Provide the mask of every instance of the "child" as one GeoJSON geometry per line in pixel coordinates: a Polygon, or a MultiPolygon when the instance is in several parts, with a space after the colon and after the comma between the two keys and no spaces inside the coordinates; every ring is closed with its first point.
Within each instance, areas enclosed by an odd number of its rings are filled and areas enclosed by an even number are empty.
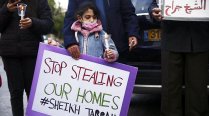
{"type": "Polygon", "coordinates": [[[72,24],[71,29],[75,31],[75,35],[76,39],[79,44],[80,51],[81,53],[97,57],[103,58],[109,62],[113,62],[117,60],[118,56],[118,52],[115,45],[113,41],[103,30],[101,22],[98,18],[99,18],[99,12],[94,4],[90,2],[86,2],[80,6],[75,14],[77,21],[76,21],[72,24]]]}

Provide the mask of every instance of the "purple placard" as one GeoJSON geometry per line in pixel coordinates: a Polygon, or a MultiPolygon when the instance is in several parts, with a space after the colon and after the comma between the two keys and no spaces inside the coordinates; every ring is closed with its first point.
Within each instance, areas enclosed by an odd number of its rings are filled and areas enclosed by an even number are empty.
{"type": "MultiPolygon", "coordinates": [[[[132,93],[133,89],[133,85],[135,84],[135,81],[138,69],[132,66],[130,66],[123,64],[115,62],[116,63],[109,63],[104,60],[100,58],[97,58],[85,55],[81,55],[81,57],[80,59],[92,62],[99,64],[105,65],[106,66],[111,67],[129,72],[129,74],[127,84],[125,89],[125,93],[120,111],[120,116],[127,116],[132,93]]],[[[45,51],[50,51],[55,53],[59,53],[60,55],[64,55],[70,58],[71,57],[66,50],[66,49],[56,47],[47,45],[47,44],[40,43],[38,55],[37,59],[36,66],[34,74],[33,82],[32,84],[30,96],[27,108],[26,115],[29,116],[47,116],[46,114],[36,111],[35,111],[31,108],[34,106],[35,102],[41,102],[39,101],[34,101],[34,98],[36,94],[38,82],[40,74],[41,65],[43,61],[43,56],[45,51]]],[[[119,90],[118,92],[120,92],[119,90]]],[[[88,116],[88,114],[86,115],[88,116]]]]}

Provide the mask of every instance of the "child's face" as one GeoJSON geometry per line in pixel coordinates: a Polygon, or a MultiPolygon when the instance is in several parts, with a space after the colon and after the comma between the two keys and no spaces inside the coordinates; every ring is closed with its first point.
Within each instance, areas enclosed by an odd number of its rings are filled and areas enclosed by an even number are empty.
{"type": "Polygon", "coordinates": [[[92,9],[88,9],[82,16],[80,20],[81,22],[90,23],[97,21],[97,18],[94,14],[93,10],[92,9]]]}

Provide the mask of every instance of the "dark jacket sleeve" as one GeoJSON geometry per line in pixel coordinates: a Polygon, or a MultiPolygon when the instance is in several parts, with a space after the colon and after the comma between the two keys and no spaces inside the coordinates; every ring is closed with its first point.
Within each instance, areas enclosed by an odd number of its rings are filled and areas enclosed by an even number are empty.
{"type": "Polygon", "coordinates": [[[153,0],[148,9],[149,14],[151,19],[153,23],[158,24],[161,22],[155,20],[152,16],[152,9],[154,8],[158,8],[160,6],[157,5],[157,1],[155,0],[153,0]]]}
{"type": "Polygon", "coordinates": [[[11,15],[12,17],[12,13],[8,11],[7,6],[6,8],[6,3],[1,3],[0,6],[0,32],[3,32],[5,28],[9,22],[10,20],[11,15]]]}
{"type": "Polygon", "coordinates": [[[74,44],[78,44],[75,38],[75,33],[72,29],[71,31],[71,26],[75,20],[74,15],[76,8],[77,10],[78,2],[75,0],[69,0],[68,9],[65,15],[64,22],[64,27],[63,31],[64,35],[64,44],[65,48],[69,47],[69,46],[74,44]]]}
{"type": "Polygon", "coordinates": [[[40,0],[39,4],[38,5],[38,17],[31,17],[32,21],[32,26],[31,28],[33,32],[37,33],[42,35],[50,33],[52,31],[53,23],[54,25],[52,18],[52,14],[47,0],[40,0]]]}
{"type": "Polygon", "coordinates": [[[121,10],[122,14],[121,14],[123,18],[123,22],[125,25],[125,30],[128,34],[129,38],[131,36],[134,36],[138,38],[139,40],[139,29],[137,17],[135,13],[135,9],[131,1],[132,0],[121,0],[121,10]]]}
{"type": "Polygon", "coordinates": [[[157,1],[155,0],[153,0],[148,9],[150,14],[153,8],[158,8],[160,6],[157,5],[157,1]]]}

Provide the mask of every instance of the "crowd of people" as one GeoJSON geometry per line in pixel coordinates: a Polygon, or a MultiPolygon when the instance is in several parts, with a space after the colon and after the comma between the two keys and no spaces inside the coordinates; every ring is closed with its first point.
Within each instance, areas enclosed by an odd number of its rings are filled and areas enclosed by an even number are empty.
{"type": "MultiPolygon", "coordinates": [[[[149,12],[153,22],[161,24],[162,34],[161,47],[162,45],[162,88],[161,111],[161,116],[209,116],[207,85],[208,79],[208,62],[209,40],[209,22],[193,21],[176,21],[164,20],[162,12],[157,3],[156,0],[153,1],[149,8],[149,12]],[[182,85],[185,84],[185,103],[182,103],[182,85]]],[[[138,20],[131,0],[68,0],[69,2],[64,21],[63,33],[64,37],[64,46],[73,58],[78,60],[81,54],[85,54],[105,59],[108,62],[122,62],[127,54],[129,52],[137,45],[140,40],[138,20]]],[[[23,94],[25,90],[28,98],[29,96],[37,54],[39,42],[42,42],[42,35],[46,34],[51,32],[54,24],[50,8],[48,4],[47,0],[0,0],[0,32],[2,35],[0,41],[0,56],[2,56],[5,70],[7,74],[8,84],[11,100],[12,110],[13,116],[24,116],[23,103],[23,94]],[[24,16],[18,16],[18,4],[20,3],[27,4],[27,9],[24,16]]],[[[59,43],[49,40],[49,45],[58,45],[59,43]]]]}

